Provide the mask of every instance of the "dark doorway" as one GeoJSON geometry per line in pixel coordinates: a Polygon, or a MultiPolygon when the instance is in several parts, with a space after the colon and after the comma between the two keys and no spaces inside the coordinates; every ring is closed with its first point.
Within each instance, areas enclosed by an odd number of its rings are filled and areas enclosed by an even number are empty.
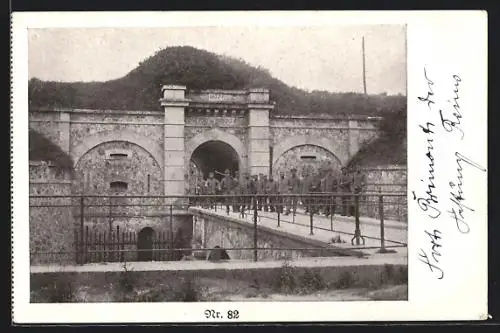
{"type": "Polygon", "coordinates": [[[222,179],[225,169],[229,169],[233,175],[235,171],[239,171],[239,157],[236,151],[228,144],[222,141],[207,141],[196,148],[191,157],[191,161],[195,164],[200,173],[202,173],[204,178],[207,178],[210,171],[214,172],[217,179],[222,179]]]}
{"type": "Polygon", "coordinates": [[[138,261],[152,261],[153,257],[153,252],[152,250],[153,246],[153,242],[154,230],[149,227],[145,227],[139,232],[138,237],[138,241],[137,245],[138,251],[138,261]]]}

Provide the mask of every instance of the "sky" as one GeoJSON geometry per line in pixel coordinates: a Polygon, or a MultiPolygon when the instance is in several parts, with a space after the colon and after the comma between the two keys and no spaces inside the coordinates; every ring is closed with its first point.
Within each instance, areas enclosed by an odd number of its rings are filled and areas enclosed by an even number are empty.
{"type": "Polygon", "coordinates": [[[273,76],[292,86],[307,90],[324,90],[334,92],[363,92],[362,66],[362,35],[365,39],[365,61],[367,93],[406,94],[406,28],[401,25],[374,25],[368,26],[349,25],[345,26],[275,27],[196,27],[148,28],[53,28],[29,30],[29,76],[45,80],[69,82],[80,81],[103,81],[123,77],[145,59],[165,47],[187,45],[213,52],[242,59],[250,64],[268,69],[273,76]]]}

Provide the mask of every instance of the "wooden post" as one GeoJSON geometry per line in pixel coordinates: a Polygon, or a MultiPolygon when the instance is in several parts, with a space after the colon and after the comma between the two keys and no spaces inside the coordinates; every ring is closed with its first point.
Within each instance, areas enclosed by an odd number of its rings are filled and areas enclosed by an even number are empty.
{"type": "Polygon", "coordinates": [[[311,235],[315,234],[313,232],[313,206],[314,204],[312,199],[314,199],[313,197],[310,197],[311,201],[310,199],[309,203],[310,201],[309,205],[310,223],[310,235],[311,235]]]}
{"type": "Polygon", "coordinates": [[[86,226],[85,231],[85,239],[84,252],[84,256],[85,258],[84,263],[87,263],[91,258],[89,260],[88,249],[90,241],[90,234],[88,226],[86,226]]]}
{"type": "Polygon", "coordinates": [[[83,255],[84,247],[83,249],[84,235],[84,198],[83,195],[80,199],[80,256],[81,258],[80,259],[82,264],[85,262],[81,259],[83,259],[83,255]]]}
{"type": "Polygon", "coordinates": [[[173,208],[171,203],[170,208],[170,221],[169,232],[170,250],[172,251],[169,251],[169,260],[173,260],[174,254],[173,250],[174,246],[173,227],[173,208]]]}
{"type": "Polygon", "coordinates": [[[106,232],[104,232],[103,237],[103,261],[106,262],[107,260],[106,238],[106,232]]]}

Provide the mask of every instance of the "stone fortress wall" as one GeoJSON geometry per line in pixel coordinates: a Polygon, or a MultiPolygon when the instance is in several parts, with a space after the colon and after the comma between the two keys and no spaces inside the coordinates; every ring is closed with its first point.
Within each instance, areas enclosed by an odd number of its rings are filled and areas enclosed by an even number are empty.
{"type": "MultiPolygon", "coordinates": [[[[376,124],[379,119],[366,117],[341,117],[285,116],[273,115],[274,102],[269,100],[269,89],[235,90],[231,91],[215,90],[194,91],[182,86],[163,86],[160,102],[164,112],[153,111],[66,109],[29,109],[29,127],[44,135],[74,159],[74,178],[59,186],[30,183],[30,191],[49,194],[70,193],[76,195],[184,195],[188,187],[189,172],[195,151],[206,142],[222,142],[232,150],[237,161],[240,174],[245,171],[251,174],[268,174],[271,168],[275,176],[281,171],[288,171],[292,165],[299,169],[314,170],[326,163],[337,168],[345,166],[361,147],[378,135],[376,124]]],[[[166,229],[169,222],[167,207],[137,207],[114,207],[113,215],[117,215],[113,223],[127,230],[137,232],[147,226],[159,231],[166,229]]],[[[92,228],[105,230],[109,223],[109,207],[88,207],[85,224],[92,228]]],[[[394,175],[379,172],[378,176],[368,177],[371,182],[389,183],[394,175]]],[[[184,217],[174,218],[174,231],[187,221],[184,217]]],[[[175,199],[147,199],[154,203],[175,203],[175,199]]],[[[114,203],[130,204],[126,199],[116,198],[114,203]]],[[[40,220],[34,217],[30,223],[35,229],[40,220]]],[[[30,168],[30,175],[38,179],[36,168],[30,168]]],[[[34,249],[42,248],[39,241],[33,240],[34,249]]],[[[133,199],[139,204],[145,199],[133,199]]],[[[406,175],[406,169],[397,171],[406,175]]]]}

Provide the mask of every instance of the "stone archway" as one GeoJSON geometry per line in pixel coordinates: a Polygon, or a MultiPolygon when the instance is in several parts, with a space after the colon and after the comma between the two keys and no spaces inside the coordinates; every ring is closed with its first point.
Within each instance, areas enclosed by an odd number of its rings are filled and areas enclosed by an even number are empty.
{"type": "Polygon", "coordinates": [[[206,178],[208,172],[215,169],[219,172],[224,172],[225,167],[233,171],[245,170],[247,156],[245,147],[239,138],[231,134],[218,129],[213,129],[197,135],[187,142],[185,154],[188,164],[191,169],[194,165],[206,178]]]}
{"type": "Polygon", "coordinates": [[[81,143],[71,147],[71,154],[75,167],[82,156],[83,156],[91,149],[103,143],[115,141],[123,141],[135,144],[141,147],[149,153],[161,167],[164,163],[164,152],[162,146],[149,138],[132,131],[126,130],[122,130],[120,131],[104,131],[85,138],[81,143]]]}
{"type": "Polygon", "coordinates": [[[342,166],[344,166],[347,164],[349,157],[347,149],[342,149],[341,145],[336,145],[334,141],[326,138],[314,136],[291,136],[275,145],[273,149],[273,169],[276,162],[284,153],[295,147],[308,145],[313,146],[317,146],[322,148],[328,151],[337,158],[342,166]]]}
{"type": "Polygon", "coordinates": [[[191,156],[191,163],[193,163],[197,166],[198,172],[206,178],[209,172],[214,172],[217,179],[221,179],[222,175],[226,169],[230,170],[233,175],[237,170],[239,173],[241,161],[236,151],[228,144],[222,141],[207,141],[196,148],[191,156]]]}
{"type": "Polygon", "coordinates": [[[298,175],[305,177],[312,173],[318,174],[322,168],[326,167],[340,172],[342,164],[339,158],[330,151],[320,146],[312,144],[305,144],[292,147],[284,152],[273,161],[273,176],[278,177],[279,173],[283,171],[287,174],[291,168],[296,168],[298,175]]]}

